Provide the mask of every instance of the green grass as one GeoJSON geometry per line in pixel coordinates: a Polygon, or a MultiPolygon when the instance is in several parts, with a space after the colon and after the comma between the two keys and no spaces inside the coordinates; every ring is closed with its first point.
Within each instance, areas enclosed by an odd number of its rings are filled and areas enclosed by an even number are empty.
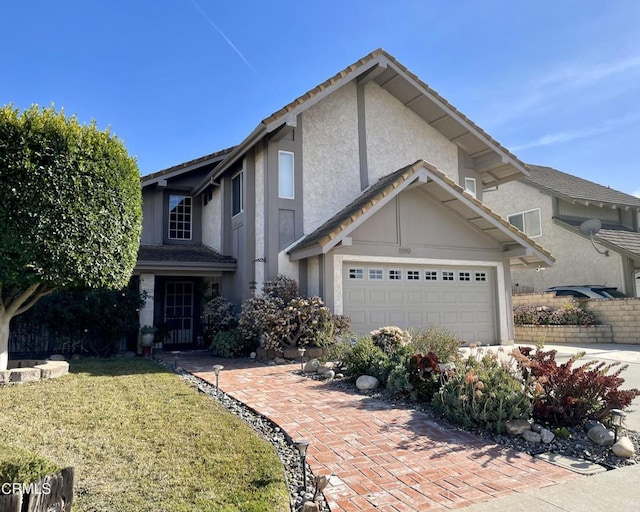
{"type": "Polygon", "coordinates": [[[138,359],[84,360],[72,363],[69,376],[37,383],[0,387],[0,441],[33,452],[62,466],[75,466],[74,511],[162,512],[209,511],[275,512],[289,510],[289,497],[282,468],[273,447],[254,432],[248,425],[176,376],[150,361],[138,359]]]}

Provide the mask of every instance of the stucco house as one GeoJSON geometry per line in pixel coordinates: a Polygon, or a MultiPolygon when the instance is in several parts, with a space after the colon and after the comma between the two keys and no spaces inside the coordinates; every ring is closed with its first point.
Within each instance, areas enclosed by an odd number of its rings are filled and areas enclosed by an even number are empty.
{"type": "Polygon", "coordinates": [[[485,191],[483,198],[485,203],[551,252],[557,260],[554,266],[535,272],[512,267],[512,281],[515,291],[538,292],[552,286],[588,284],[604,284],[616,287],[630,297],[638,296],[638,275],[640,271],[640,235],[639,228],[640,198],[635,197],[549,167],[528,165],[528,175],[518,180],[485,191]],[[592,244],[590,238],[580,233],[579,226],[588,219],[599,219],[602,229],[594,235],[595,249],[592,244]]]}
{"type": "Polygon", "coordinates": [[[237,146],[143,177],[144,231],[135,275],[150,298],[141,313],[141,324],[171,324],[176,347],[196,343],[199,300],[210,289],[238,304],[260,290],[263,282],[284,274],[297,280],[306,295],[319,295],[335,313],[351,316],[353,331],[361,333],[389,324],[405,327],[442,326],[470,342],[507,342],[513,339],[510,268],[514,264],[531,271],[551,265],[555,259],[543,247],[483,204],[484,191],[528,175],[527,166],[384,50],[376,50],[266,118],[237,146]]]}

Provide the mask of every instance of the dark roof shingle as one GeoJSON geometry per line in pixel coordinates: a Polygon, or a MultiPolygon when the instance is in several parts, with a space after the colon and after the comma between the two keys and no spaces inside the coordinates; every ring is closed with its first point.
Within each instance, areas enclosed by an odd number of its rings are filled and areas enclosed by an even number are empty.
{"type": "Polygon", "coordinates": [[[176,262],[199,263],[210,263],[235,264],[236,260],[229,256],[225,256],[212,249],[199,245],[141,245],[138,254],[138,261],[153,262],[176,262]]]}
{"type": "Polygon", "coordinates": [[[529,182],[535,186],[541,187],[548,190],[575,200],[581,200],[590,202],[603,203],[640,208],[640,198],[598,184],[546,166],[528,165],[530,172],[529,176],[523,179],[524,182],[529,182]]]}

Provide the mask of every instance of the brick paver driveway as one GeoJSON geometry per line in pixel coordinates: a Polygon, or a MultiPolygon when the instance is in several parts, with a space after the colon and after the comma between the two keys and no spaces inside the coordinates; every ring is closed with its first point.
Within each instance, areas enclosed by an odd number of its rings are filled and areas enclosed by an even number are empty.
{"type": "MultiPolygon", "coordinates": [[[[299,365],[266,366],[246,360],[217,359],[201,353],[179,355],[179,367],[214,384],[216,378],[211,370],[212,364],[223,364],[225,368],[220,376],[220,389],[272,420],[293,438],[304,437],[311,441],[307,459],[314,474],[334,475],[324,494],[333,512],[368,512],[373,511],[400,512],[459,508],[523,490],[542,487],[580,477],[576,474],[545,462],[485,441],[418,412],[399,408],[356,392],[349,392],[296,374],[299,365]]],[[[165,354],[160,357],[172,362],[174,356],[165,354]]]]}

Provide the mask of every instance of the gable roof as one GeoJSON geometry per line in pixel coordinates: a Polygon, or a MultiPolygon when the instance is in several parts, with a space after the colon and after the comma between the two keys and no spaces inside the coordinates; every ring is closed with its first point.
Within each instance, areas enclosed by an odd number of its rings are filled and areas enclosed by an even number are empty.
{"type": "Polygon", "coordinates": [[[430,184],[433,197],[489,237],[503,246],[505,251],[511,251],[508,256],[514,264],[529,266],[548,266],[555,261],[550,253],[470,194],[445,174],[432,165],[421,160],[384,177],[368,188],[354,201],[311,233],[293,244],[288,251],[292,259],[300,259],[319,254],[326,253],[351,234],[354,230],[394,197],[413,183],[430,184]],[[518,250],[513,246],[519,246],[525,250],[518,250]]]}
{"type": "Polygon", "coordinates": [[[180,164],[146,175],[141,178],[141,184],[143,188],[178,176],[196,169],[202,168],[208,165],[214,166],[224,160],[235,147],[231,147],[206,155],[202,156],[180,164]]]}
{"type": "Polygon", "coordinates": [[[589,204],[603,205],[603,204],[640,209],[640,198],[607,187],[572,175],[547,166],[528,165],[530,175],[522,180],[555,195],[573,201],[589,204]]]}
{"type": "Polygon", "coordinates": [[[233,149],[224,162],[213,171],[195,188],[194,193],[199,193],[227,170],[264,136],[286,126],[296,126],[297,116],[339,88],[355,79],[362,82],[374,81],[422,118],[470,156],[474,167],[481,177],[484,187],[490,187],[528,175],[525,164],[399,62],[383,49],[377,49],[299,97],[264,119],[257,126],[242,142],[233,149]]]}

